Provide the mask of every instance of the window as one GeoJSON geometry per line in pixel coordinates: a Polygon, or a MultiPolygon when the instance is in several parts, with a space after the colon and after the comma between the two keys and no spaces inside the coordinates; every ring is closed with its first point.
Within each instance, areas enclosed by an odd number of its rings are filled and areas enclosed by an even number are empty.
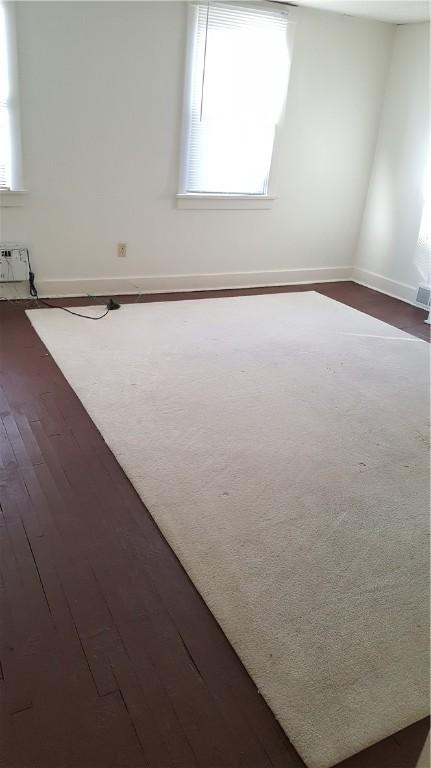
{"type": "Polygon", "coordinates": [[[9,92],[9,75],[6,33],[6,15],[4,6],[0,4],[0,189],[10,189],[10,164],[11,151],[10,144],[9,92]]]}
{"type": "Polygon", "coordinates": [[[421,221],[418,240],[416,250],[416,256],[415,260],[417,269],[424,284],[431,287],[431,148],[428,154],[428,158],[426,164],[422,188],[423,196],[423,204],[421,221]]]}
{"type": "Polygon", "coordinates": [[[22,178],[18,98],[15,35],[15,2],[2,3],[0,0],[0,191],[1,195],[0,205],[6,204],[10,205],[21,204],[11,200],[16,194],[22,190],[22,178]]]}
{"type": "Polygon", "coordinates": [[[267,195],[275,128],[281,112],[287,89],[289,62],[287,42],[287,10],[274,9],[262,3],[248,6],[208,3],[191,7],[192,17],[190,59],[185,104],[185,130],[181,190],[182,194],[223,195],[267,195]]]}

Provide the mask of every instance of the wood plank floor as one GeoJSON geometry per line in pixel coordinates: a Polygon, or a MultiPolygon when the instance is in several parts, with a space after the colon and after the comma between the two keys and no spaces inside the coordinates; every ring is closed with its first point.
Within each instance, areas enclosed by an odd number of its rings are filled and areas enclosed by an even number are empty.
{"type": "MultiPolygon", "coordinates": [[[[1,549],[0,618],[0,767],[8,768],[298,768],[302,764],[224,636],[85,411],[26,318],[27,302],[0,302],[0,545],[1,549]]],[[[188,294],[184,298],[314,289],[422,338],[428,338],[424,312],[352,283],[338,283],[315,286],[188,294]]],[[[343,768],[414,768],[430,726],[422,721],[342,763],[343,768]]],[[[180,300],[184,295],[142,296],[141,301],[180,300]]],[[[62,301],[67,306],[95,303],[81,298],[62,301]]]]}

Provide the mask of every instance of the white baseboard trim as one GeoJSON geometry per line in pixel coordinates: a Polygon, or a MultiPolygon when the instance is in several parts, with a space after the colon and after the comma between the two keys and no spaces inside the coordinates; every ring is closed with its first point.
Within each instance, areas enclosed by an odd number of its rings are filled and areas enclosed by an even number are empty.
{"type": "Polygon", "coordinates": [[[377,273],[356,267],[352,269],[352,280],[359,284],[408,303],[416,307],[424,308],[416,302],[417,287],[397,281],[395,281],[377,273]]]}
{"type": "MultiPolygon", "coordinates": [[[[91,295],[96,296],[161,293],[168,292],[182,292],[290,285],[345,281],[352,279],[352,267],[321,267],[315,268],[226,273],[214,273],[191,275],[156,275],[131,277],[72,279],[46,279],[36,280],[39,296],[43,298],[62,298],[91,295]]],[[[0,298],[28,298],[28,286],[24,283],[9,284],[0,282],[0,298]]]]}

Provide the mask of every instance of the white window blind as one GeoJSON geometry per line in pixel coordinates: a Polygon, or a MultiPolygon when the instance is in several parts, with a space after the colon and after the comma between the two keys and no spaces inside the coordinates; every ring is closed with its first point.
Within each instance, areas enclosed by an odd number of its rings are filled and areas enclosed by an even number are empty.
{"type": "Polygon", "coordinates": [[[194,18],[189,97],[186,101],[187,121],[182,186],[182,193],[263,195],[267,193],[269,172],[276,124],[286,95],[289,65],[287,41],[287,12],[273,9],[265,4],[250,6],[211,3],[194,6],[194,18]]]}
{"type": "Polygon", "coordinates": [[[9,76],[6,25],[6,15],[4,5],[0,3],[0,189],[10,189],[10,167],[11,163],[10,128],[9,101],[9,76]]]}

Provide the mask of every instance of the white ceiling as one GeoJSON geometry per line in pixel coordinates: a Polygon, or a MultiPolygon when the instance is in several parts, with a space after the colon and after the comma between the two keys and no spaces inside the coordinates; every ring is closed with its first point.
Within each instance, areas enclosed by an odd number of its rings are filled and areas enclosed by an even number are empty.
{"type": "Polygon", "coordinates": [[[294,4],[327,10],[350,15],[366,17],[382,21],[394,23],[404,23],[429,21],[431,4],[428,0],[291,0],[294,4]]]}

